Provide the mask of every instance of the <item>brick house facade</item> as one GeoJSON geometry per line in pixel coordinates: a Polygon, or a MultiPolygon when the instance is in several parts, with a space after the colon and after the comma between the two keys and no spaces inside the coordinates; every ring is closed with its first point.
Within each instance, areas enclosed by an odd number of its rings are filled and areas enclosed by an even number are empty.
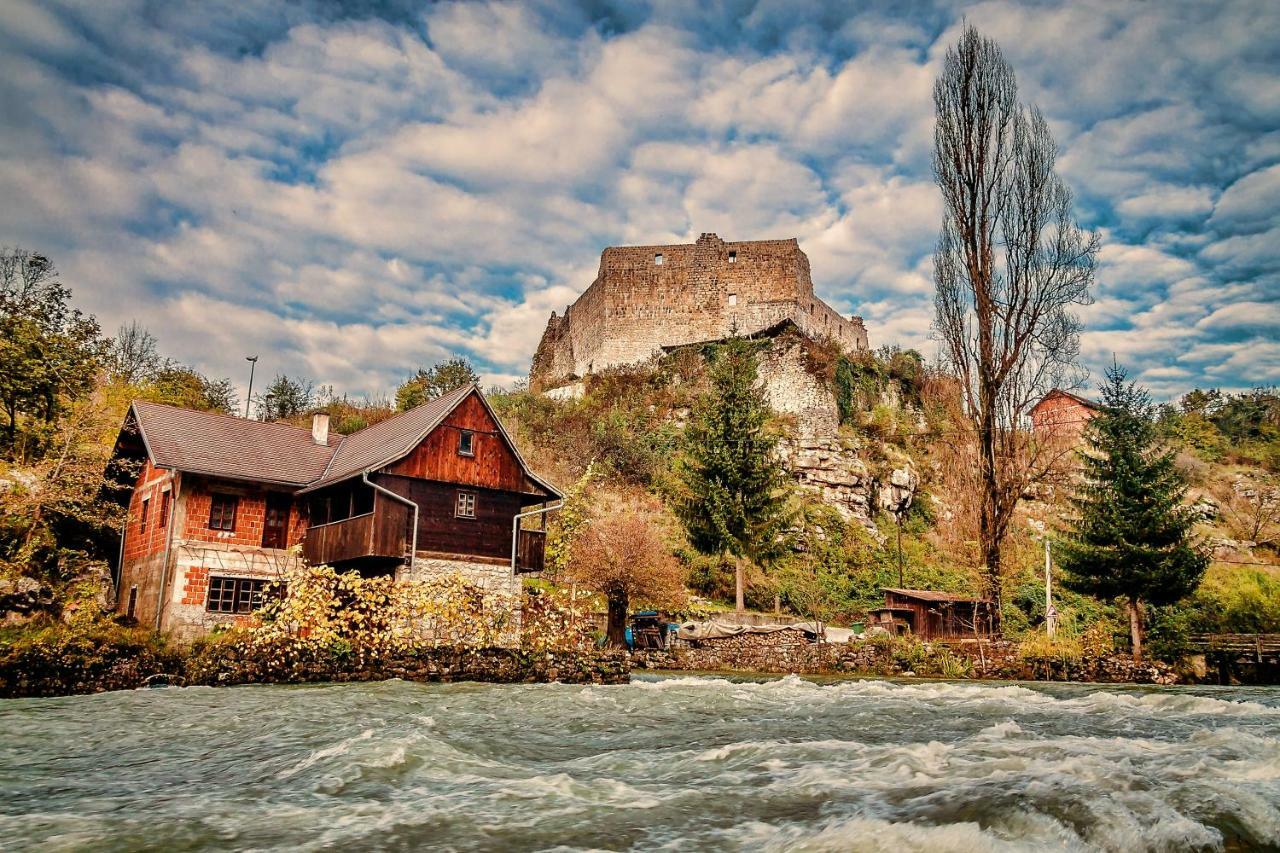
{"type": "MultiPolygon", "coordinates": [[[[429,403],[346,437],[328,433],[327,416],[317,415],[311,430],[141,402],[133,403],[117,441],[115,457],[141,462],[131,490],[117,568],[117,611],[176,638],[190,640],[217,626],[241,623],[261,602],[271,583],[305,560],[347,570],[419,580],[456,572],[518,604],[520,582],[512,565],[513,518],[518,511],[559,498],[559,493],[529,470],[478,389],[468,385],[429,403]],[[454,515],[463,493],[470,516],[454,515]],[[312,518],[315,506],[323,507],[324,520],[312,518]],[[419,539],[410,543],[410,517],[419,539]]],[[[541,547],[536,531],[519,531],[521,559],[539,561],[520,569],[540,569],[541,547]]]]}
{"type": "Polygon", "coordinates": [[[1052,439],[1075,445],[1081,442],[1088,423],[1099,412],[1099,406],[1094,402],[1061,389],[1055,389],[1050,391],[1033,406],[1029,412],[1034,434],[1043,439],[1052,439]]]}

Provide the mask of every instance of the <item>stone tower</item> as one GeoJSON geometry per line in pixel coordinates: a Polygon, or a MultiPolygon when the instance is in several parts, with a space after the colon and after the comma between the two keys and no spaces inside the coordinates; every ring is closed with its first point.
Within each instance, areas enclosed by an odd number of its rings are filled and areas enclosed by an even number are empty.
{"type": "Polygon", "coordinates": [[[713,233],[703,233],[694,244],[605,248],[597,276],[585,292],[560,317],[553,312],[532,362],[530,384],[533,391],[551,387],[608,367],[644,361],[662,348],[719,340],[735,333],[751,336],[791,323],[812,339],[831,338],[846,352],[868,349],[867,333],[860,317],[845,318],[814,295],[808,259],[794,239],[765,241],[725,242],[713,233]]]}

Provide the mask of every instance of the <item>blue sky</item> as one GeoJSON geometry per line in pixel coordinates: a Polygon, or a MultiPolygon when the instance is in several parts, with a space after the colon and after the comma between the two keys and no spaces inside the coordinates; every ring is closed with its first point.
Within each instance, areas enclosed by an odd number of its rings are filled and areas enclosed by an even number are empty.
{"type": "Polygon", "coordinates": [[[729,240],[797,237],[810,258],[817,291],[840,311],[865,316],[873,347],[892,342],[933,353],[931,258],[941,205],[931,177],[932,81],[964,18],[998,40],[1018,73],[1022,97],[1044,109],[1060,144],[1060,169],[1076,193],[1078,215],[1103,238],[1095,304],[1084,310],[1083,359],[1096,378],[1113,353],[1161,398],[1201,385],[1239,389],[1280,379],[1280,2],[830,3],[800,1],[615,3],[203,2],[3,0],[0,21],[0,243],[38,249],[54,257],[78,300],[111,330],[135,317],[158,335],[163,350],[214,375],[245,381],[243,355],[257,353],[261,372],[300,374],[350,393],[385,393],[417,366],[458,354],[475,360],[490,382],[508,383],[523,375],[546,319],[588,286],[606,245],[683,241],[712,230],[729,240]]]}

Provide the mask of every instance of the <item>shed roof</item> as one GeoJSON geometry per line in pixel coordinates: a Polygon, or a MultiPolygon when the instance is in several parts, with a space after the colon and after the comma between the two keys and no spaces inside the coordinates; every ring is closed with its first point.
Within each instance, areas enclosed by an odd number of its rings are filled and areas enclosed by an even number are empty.
{"type": "Polygon", "coordinates": [[[923,601],[940,602],[959,602],[986,603],[985,599],[976,598],[937,591],[899,588],[882,588],[883,592],[896,594],[905,597],[923,601]]]}
{"type": "Polygon", "coordinates": [[[1060,388],[1054,388],[1049,391],[1038,401],[1032,406],[1031,411],[1033,411],[1052,398],[1058,396],[1065,397],[1083,406],[1092,410],[1097,410],[1101,408],[1100,404],[1060,388]]]}

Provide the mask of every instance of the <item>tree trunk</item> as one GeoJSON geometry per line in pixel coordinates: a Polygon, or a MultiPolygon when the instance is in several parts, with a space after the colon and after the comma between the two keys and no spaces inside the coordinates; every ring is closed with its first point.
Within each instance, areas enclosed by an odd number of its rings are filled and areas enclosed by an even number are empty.
{"type": "Polygon", "coordinates": [[[1133,661],[1138,661],[1142,660],[1143,644],[1143,619],[1142,606],[1140,600],[1136,598],[1129,598],[1127,606],[1129,616],[1133,661]]]}
{"type": "Polygon", "coordinates": [[[607,595],[607,620],[606,645],[612,648],[626,648],[626,624],[628,612],[628,594],[614,592],[607,595]]]}
{"type": "Polygon", "coordinates": [[[735,608],[738,613],[745,612],[745,569],[742,557],[736,557],[734,562],[735,564],[735,608]]]}

